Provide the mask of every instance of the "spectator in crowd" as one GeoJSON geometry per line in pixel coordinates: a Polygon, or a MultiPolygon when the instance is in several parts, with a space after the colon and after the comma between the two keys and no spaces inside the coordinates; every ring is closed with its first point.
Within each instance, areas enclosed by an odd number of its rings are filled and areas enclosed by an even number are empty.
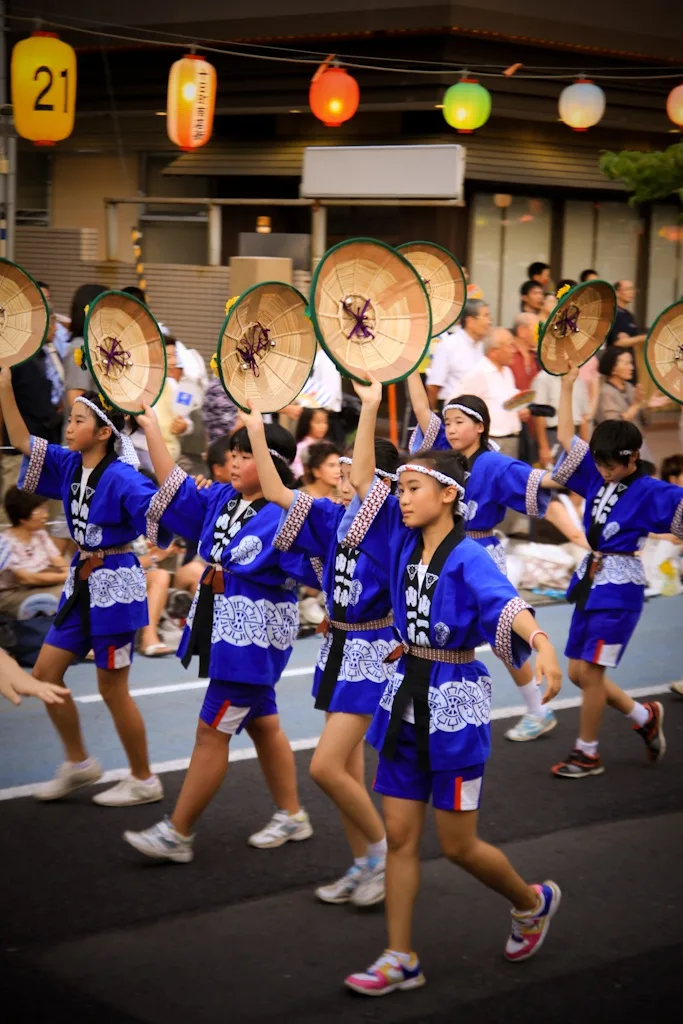
{"type": "Polygon", "coordinates": [[[529,410],[506,411],[503,404],[518,391],[510,366],[515,354],[515,345],[511,334],[508,330],[499,327],[493,329],[484,344],[484,356],[473,370],[463,378],[458,389],[460,393],[478,396],[487,404],[491,419],[490,436],[499,446],[502,452],[515,458],[519,457],[519,445],[522,423],[529,419],[529,410]]]}
{"type": "Polygon", "coordinates": [[[460,382],[465,375],[470,372],[483,356],[483,342],[491,330],[492,322],[489,306],[480,299],[468,299],[464,307],[460,324],[451,331],[442,335],[438,343],[433,350],[432,362],[427,372],[427,392],[431,408],[435,409],[439,401],[445,401],[462,391],[460,382]]]}
{"type": "Polygon", "coordinates": [[[328,422],[326,435],[334,443],[344,447],[346,433],[341,416],[342,408],[342,383],[339,371],[334,363],[322,348],[318,347],[312,371],[295,403],[281,410],[281,414],[296,420],[302,415],[306,408],[321,409],[327,412],[328,422]]]}
{"type": "Polygon", "coordinates": [[[548,320],[552,313],[558,301],[555,292],[549,292],[544,295],[543,303],[537,320],[542,323],[548,320]]]}
{"type": "Polygon", "coordinates": [[[36,595],[53,597],[55,613],[68,572],[67,564],[47,532],[48,512],[47,499],[20,490],[14,485],[6,494],[4,504],[7,517],[12,526],[3,533],[3,545],[8,553],[4,568],[0,573],[0,612],[16,619],[20,607],[27,599],[36,595]]]}
{"type": "Polygon", "coordinates": [[[617,300],[617,309],[614,322],[606,340],[607,345],[613,345],[619,348],[632,348],[645,340],[646,334],[637,324],[634,316],[629,307],[635,298],[635,289],[633,283],[627,279],[615,283],[614,287],[616,292],[617,300]]]}
{"type": "MultiPolygon", "coordinates": [[[[557,442],[558,411],[561,388],[561,377],[552,375],[541,369],[531,386],[535,392],[535,402],[540,405],[548,405],[555,409],[554,415],[547,417],[534,417],[535,430],[538,448],[538,460],[543,468],[551,468],[554,462],[553,450],[557,442]]],[[[592,408],[585,382],[579,377],[573,391],[573,416],[575,431],[586,442],[590,441],[592,408]]]]}
{"type": "Polygon", "coordinates": [[[85,309],[103,292],[107,290],[104,285],[94,284],[86,284],[79,287],[74,294],[71,307],[70,324],[70,335],[63,360],[64,366],[64,380],[66,395],[65,415],[68,419],[74,399],[86,391],[97,390],[96,384],[84,363],[81,368],[74,360],[74,352],[83,346],[84,327],[86,316],[85,309]]]}
{"type": "Polygon", "coordinates": [[[219,379],[212,375],[207,387],[204,397],[202,413],[208,446],[210,446],[222,437],[230,435],[242,424],[238,422],[239,410],[227,395],[219,379]]]}
{"type": "Polygon", "coordinates": [[[470,282],[469,272],[467,266],[461,265],[467,288],[467,300],[475,299],[479,300],[483,300],[484,298],[483,290],[477,284],[470,282]]]}
{"type": "Polygon", "coordinates": [[[338,448],[329,442],[324,441],[310,445],[308,449],[304,479],[305,483],[303,490],[315,498],[328,498],[336,501],[341,478],[340,453],[338,448]]]}
{"type": "Polygon", "coordinates": [[[520,302],[521,311],[540,316],[542,312],[545,296],[545,290],[538,282],[530,279],[525,282],[520,288],[521,304],[520,302]]]}
{"type": "Polygon", "coordinates": [[[145,305],[148,305],[146,293],[138,286],[132,285],[133,286],[128,286],[122,289],[123,292],[130,295],[145,305]]]}
{"type": "Polygon", "coordinates": [[[662,461],[660,477],[664,482],[670,483],[683,488],[683,454],[679,453],[667,457],[662,461]]]}
{"type": "Polygon", "coordinates": [[[538,346],[537,335],[537,318],[531,313],[519,313],[515,318],[513,329],[515,348],[513,359],[510,365],[517,389],[521,391],[530,389],[539,369],[537,353],[538,346]]]}
{"type": "Polygon", "coordinates": [[[166,549],[160,549],[149,544],[144,537],[140,537],[133,546],[146,577],[149,624],[140,631],[139,641],[140,653],[147,658],[163,657],[174,652],[160,639],[159,628],[162,615],[167,606],[171,589],[187,593],[189,597],[188,604],[196,592],[205,568],[203,561],[196,559],[178,567],[178,557],[185,552],[176,540],[166,549]]]}
{"type": "Polygon", "coordinates": [[[534,281],[540,285],[544,292],[548,290],[551,284],[551,270],[550,265],[541,261],[537,261],[530,264],[527,269],[527,277],[529,281],[534,281]]]}
{"type": "Polygon", "coordinates": [[[231,456],[232,454],[230,436],[226,434],[212,442],[208,449],[206,459],[211,480],[215,481],[222,484],[230,484],[230,478],[231,456]]]}
{"type": "MultiPolygon", "coordinates": [[[[595,419],[597,425],[608,419],[634,422],[644,435],[645,429],[642,413],[645,408],[654,409],[669,402],[665,396],[657,395],[647,400],[641,385],[633,385],[634,361],[632,353],[613,345],[606,349],[600,357],[599,368],[601,379],[595,419]]],[[[641,458],[650,461],[654,461],[646,440],[641,449],[641,458]]]]}
{"type": "Polygon", "coordinates": [[[582,271],[580,275],[580,282],[583,283],[587,282],[587,281],[599,279],[599,273],[594,268],[589,268],[582,271]]]}
{"type": "Polygon", "coordinates": [[[569,278],[562,278],[557,285],[555,294],[559,293],[563,289],[576,287],[577,281],[573,279],[569,278]]]}
{"type": "MultiPolygon", "coordinates": [[[[61,439],[62,416],[52,403],[52,387],[46,371],[47,354],[42,348],[34,357],[12,369],[12,385],[19,411],[31,435],[44,438],[50,443],[59,443],[61,439]]],[[[22,459],[22,455],[10,446],[9,438],[3,424],[3,433],[2,445],[7,449],[2,452],[1,468],[2,472],[2,494],[6,494],[17,482],[22,459]]],[[[50,504],[50,511],[58,509],[62,515],[61,501],[50,504]]],[[[4,524],[8,521],[3,508],[0,512],[0,522],[4,524]]]]}
{"type": "Polygon", "coordinates": [[[291,468],[296,479],[303,477],[308,455],[308,449],[314,444],[328,438],[329,419],[327,410],[323,408],[303,408],[297,423],[295,437],[297,444],[297,454],[291,468]]]}
{"type": "Polygon", "coordinates": [[[66,353],[70,335],[69,322],[68,318],[59,314],[55,313],[52,303],[50,287],[48,283],[39,280],[37,283],[44,295],[52,317],[54,320],[54,324],[52,341],[56,351],[63,362],[66,353]]]}

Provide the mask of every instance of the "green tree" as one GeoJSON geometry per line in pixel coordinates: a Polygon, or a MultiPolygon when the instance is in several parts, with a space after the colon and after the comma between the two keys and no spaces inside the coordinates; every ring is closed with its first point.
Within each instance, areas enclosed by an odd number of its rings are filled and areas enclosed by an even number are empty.
{"type": "Polygon", "coordinates": [[[619,152],[603,151],[599,161],[600,168],[607,178],[613,181],[621,181],[632,195],[628,201],[633,205],[638,203],[667,198],[675,194],[683,203],[683,142],[679,142],[662,151],[655,152],[623,151],[619,152]]]}

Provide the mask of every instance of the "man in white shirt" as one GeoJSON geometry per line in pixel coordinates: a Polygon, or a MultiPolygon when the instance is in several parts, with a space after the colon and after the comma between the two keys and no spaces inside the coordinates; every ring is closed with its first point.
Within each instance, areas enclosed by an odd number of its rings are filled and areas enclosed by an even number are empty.
{"type": "MultiPolygon", "coordinates": [[[[530,385],[535,392],[535,404],[552,406],[557,412],[551,417],[535,417],[539,461],[542,467],[549,468],[553,465],[552,450],[557,441],[558,410],[561,390],[561,377],[549,374],[546,370],[541,370],[530,385]]],[[[585,383],[580,377],[575,383],[573,391],[573,421],[577,435],[587,442],[590,440],[590,426],[591,404],[585,383]]]]}
{"type": "Polygon", "coordinates": [[[527,409],[520,412],[504,410],[503,404],[518,392],[510,365],[516,352],[514,341],[510,331],[499,327],[493,329],[484,343],[484,355],[474,369],[461,380],[459,393],[478,396],[487,403],[491,419],[490,436],[499,446],[502,453],[518,458],[521,423],[530,417],[527,409]]]}
{"type": "Polygon", "coordinates": [[[441,336],[439,342],[433,343],[432,358],[426,377],[427,391],[431,408],[436,409],[438,401],[446,401],[462,393],[461,379],[471,371],[483,356],[483,342],[491,330],[492,320],[488,305],[481,300],[471,299],[465,303],[461,324],[448,333],[441,336]]]}

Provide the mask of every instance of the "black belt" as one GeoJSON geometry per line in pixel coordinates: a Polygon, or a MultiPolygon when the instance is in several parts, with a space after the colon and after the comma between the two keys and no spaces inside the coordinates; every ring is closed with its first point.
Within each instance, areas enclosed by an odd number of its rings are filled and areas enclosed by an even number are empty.
{"type": "Polygon", "coordinates": [[[88,579],[93,570],[104,565],[103,558],[94,555],[77,563],[75,568],[74,587],[72,593],[59,610],[54,620],[54,627],[60,627],[73,609],[78,606],[82,628],[86,636],[90,636],[90,599],[88,579]]]}
{"type": "Polygon", "coordinates": [[[211,647],[211,638],[213,625],[214,595],[218,593],[224,593],[223,569],[219,566],[208,565],[203,573],[200,584],[199,594],[187,647],[181,662],[186,669],[195,653],[199,655],[199,678],[208,678],[209,670],[211,647]]]}
{"type": "Polygon", "coordinates": [[[346,636],[341,630],[332,628],[332,642],[326,663],[323,672],[315,702],[315,709],[327,711],[332,700],[342,663],[346,636]]]}

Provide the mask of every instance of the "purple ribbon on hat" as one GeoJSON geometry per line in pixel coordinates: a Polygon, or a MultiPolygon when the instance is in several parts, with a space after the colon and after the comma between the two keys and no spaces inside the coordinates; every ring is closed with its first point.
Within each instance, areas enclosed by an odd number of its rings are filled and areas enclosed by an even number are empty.
{"type": "Polygon", "coordinates": [[[243,364],[252,371],[257,378],[260,374],[260,370],[257,361],[257,357],[271,346],[268,329],[263,327],[259,322],[250,327],[242,339],[242,345],[237,345],[236,350],[243,364]]]}
{"type": "Polygon", "coordinates": [[[121,341],[117,338],[107,338],[104,345],[98,344],[97,349],[107,361],[103,372],[109,376],[112,366],[122,369],[127,366],[131,357],[131,352],[124,349],[121,341]],[[110,342],[110,348],[105,348],[106,342],[110,342]]]}
{"type": "Polygon", "coordinates": [[[370,299],[367,299],[361,308],[357,311],[352,308],[350,304],[344,303],[344,308],[355,321],[354,325],[347,337],[350,341],[357,333],[359,337],[374,339],[374,334],[369,328],[366,317],[366,312],[370,304],[370,299]]]}
{"type": "Polygon", "coordinates": [[[562,338],[566,337],[568,333],[579,333],[578,317],[580,311],[578,306],[572,304],[567,307],[567,309],[562,312],[562,316],[555,321],[552,326],[554,331],[559,334],[562,338]]]}

